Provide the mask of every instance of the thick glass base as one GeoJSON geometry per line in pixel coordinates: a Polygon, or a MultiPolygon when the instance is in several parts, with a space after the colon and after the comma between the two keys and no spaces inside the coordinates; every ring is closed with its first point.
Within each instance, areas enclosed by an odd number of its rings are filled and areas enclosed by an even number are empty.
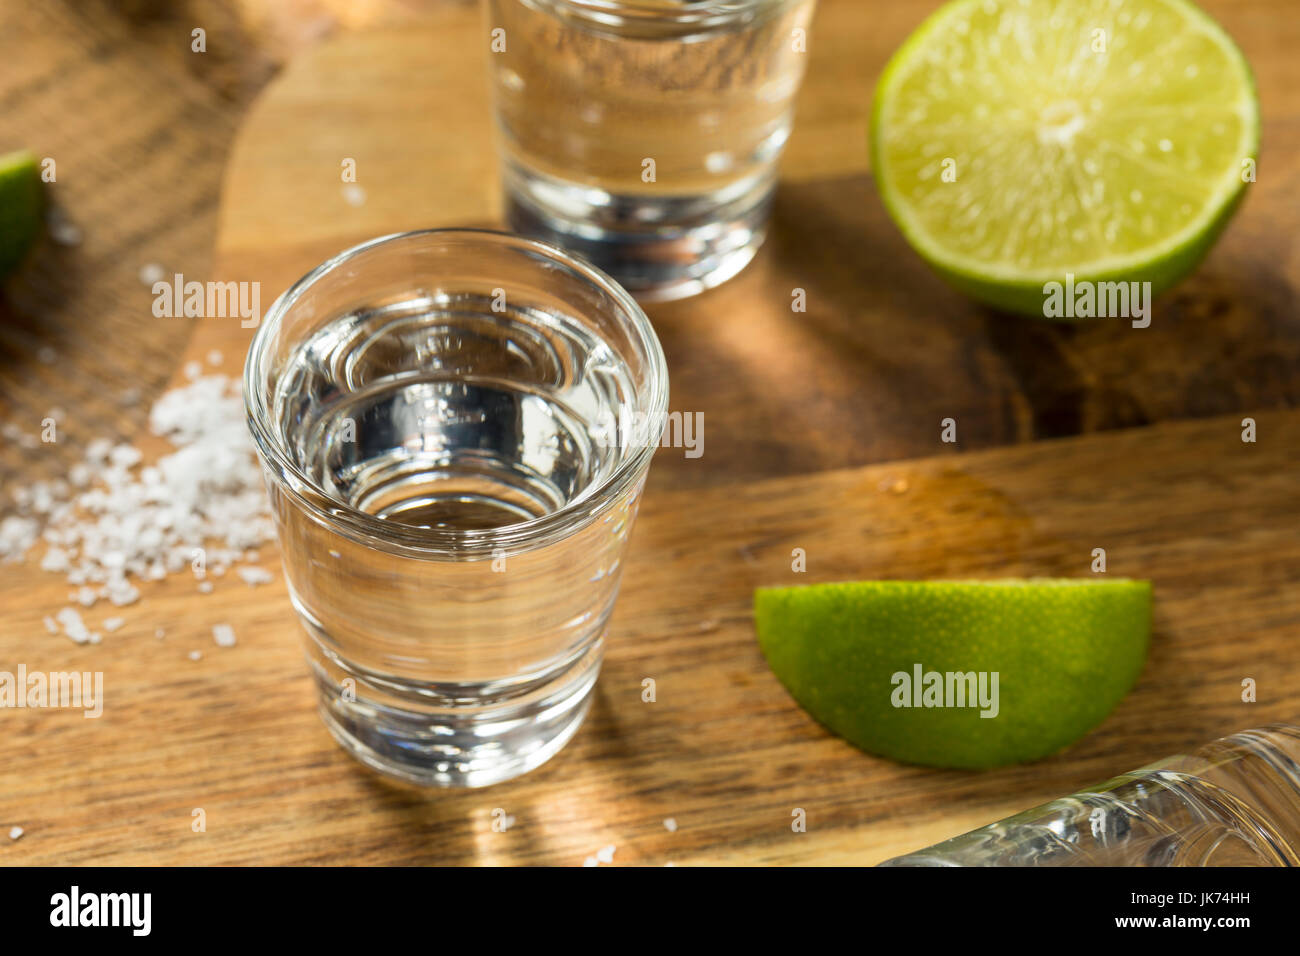
{"type": "Polygon", "coordinates": [[[751,261],[764,239],[775,182],[771,171],[732,183],[723,190],[692,196],[615,193],[546,176],[507,159],[503,171],[508,225],[513,231],[555,243],[600,268],[641,301],[666,301],[688,297],[723,283],[738,274],[751,261]]]}
{"type": "Polygon", "coordinates": [[[362,675],[354,669],[344,670],[319,644],[309,640],[309,655],[318,684],[320,713],[326,726],[340,745],[359,761],[386,776],[421,786],[475,788],[502,782],[536,768],[556,754],[578,730],[588,710],[601,661],[602,646],[600,642],[562,668],[524,686],[496,691],[486,686],[404,685],[391,679],[362,675]]]}

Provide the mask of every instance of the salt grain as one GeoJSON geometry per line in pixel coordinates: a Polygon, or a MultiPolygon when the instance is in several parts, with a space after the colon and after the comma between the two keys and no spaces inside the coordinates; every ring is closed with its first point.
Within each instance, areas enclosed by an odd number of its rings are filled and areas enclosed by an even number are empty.
{"type": "Polygon", "coordinates": [[[105,596],[116,606],[126,606],[134,603],[139,599],[140,593],[137,588],[123,580],[112,580],[107,588],[105,596]]]}
{"type": "Polygon", "coordinates": [[[59,219],[50,223],[48,229],[50,238],[59,245],[70,246],[78,246],[82,241],[83,236],[81,229],[72,222],[63,219],[59,219]]]}
{"type": "Polygon", "coordinates": [[[609,864],[613,862],[614,855],[616,851],[616,846],[612,845],[607,845],[596,852],[596,858],[600,863],[609,864]]]}
{"type": "Polygon", "coordinates": [[[252,567],[242,567],[237,569],[237,574],[251,587],[271,582],[273,577],[270,573],[260,568],[252,567]]]}
{"type": "Polygon", "coordinates": [[[39,522],[32,518],[18,515],[10,515],[0,521],[0,560],[8,562],[20,560],[36,541],[39,534],[39,522]]]}
{"type": "Polygon", "coordinates": [[[125,624],[125,619],[120,617],[112,617],[104,620],[102,624],[105,631],[112,633],[120,629],[125,624]]]}
{"type": "Polygon", "coordinates": [[[161,265],[157,263],[147,263],[141,267],[138,273],[138,277],[142,284],[152,286],[156,283],[164,280],[166,276],[165,271],[161,265]]]}
{"type": "Polygon", "coordinates": [[[204,594],[211,594],[214,588],[211,581],[201,581],[197,587],[199,591],[204,594]]]}
{"type": "Polygon", "coordinates": [[[15,841],[22,837],[25,831],[21,826],[12,826],[9,831],[8,834],[10,840],[15,841]]]}
{"type": "Polygon", "coordinates": [[[197,661],[201,659],[202,655],[200,651],[195,650],[190,652],[188,656],[191,661],[197,661]]]}
{"type": "Polygon", "coordinates": [[[65,550],[55,547],[50,547],[42,559],[40,566],[42,570],[53,572],[67,572],[71,566],[69,556],[65,550]]]}
{"type": "Polygon", "coordinates": [[[665,829],[670,832],[676,832],[678,828],[677,821],[673,818],[666,818],[663,822],[665,829]]]}
{"type": "Polygon", "coordinates": [[[236,643],[236,637],[233,628],[228,624],[221,624],[213,627],[213,633],[214,639],[217,645],[223,647],[233,647],[236,643]]]}
{"type": "Polygon", "coordinates": [[[127,444],[118,444],[111,449],[109,455],[110,464],[116,468],[126,469],[138,464],[142,457],[141,451],[127,444]]]}
{"type": "Polygon", "coordinates": [[[77,611],[71,608],[63,608],[55,615],[55,619],[61,627],[65,635],[76,643],[80,644],[89,643],[91,635],[77,611]]]}

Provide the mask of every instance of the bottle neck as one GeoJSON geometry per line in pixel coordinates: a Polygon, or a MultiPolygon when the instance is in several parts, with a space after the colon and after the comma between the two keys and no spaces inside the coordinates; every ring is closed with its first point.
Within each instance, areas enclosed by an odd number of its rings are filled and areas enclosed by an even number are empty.
{"type": "Polygon", "coordinates": [[[1081,865],[1201,866],[1300,865],[1300,725],[1276,724],[1224,737],[1191,753],[1170,758],[888,863],[894,866],[1081,865]]]}

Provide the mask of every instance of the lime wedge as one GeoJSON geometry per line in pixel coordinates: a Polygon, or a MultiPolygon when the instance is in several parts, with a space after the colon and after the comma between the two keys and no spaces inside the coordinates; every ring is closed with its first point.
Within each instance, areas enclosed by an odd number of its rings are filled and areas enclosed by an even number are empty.
{"type": "Polygon", "coordinates": [[[1124,579],[1079,580],[1031,579],[978,582],[946,581],[872,581],[757,590],[754,607],[758,642],[772,669],[800,705],[827,728],[868,752],[910,763],[957,768],[984,768],[1036,759],[1060,750],[1098,724],[1135,683],[1146,658],[1151,620],[1151,583],[1124,579]]]}
{"type": "Polygon", "coordinates": [[[18,264],[41,230],[43,201],[42,184],[37,156],[26,150],[0,155],[0,277],[6,275],[18,264]]]}
{"type": "Polygon", "coordinates": [[[1192,270],[1210,249],[1253,177],[1259,137],[1259,107],[1250,70],[1240,50],[1216,23],[1187,0],[957,0],[937,10],[894,54],[877,87],[871,124],[873,170],[887,210],[911,245],[945,278],[972,297],[1002,309],[1051,318],[1089,317],[1047,305],[1047,283],[1151,282],[1144,291],[1154,296],[1192,270]]]}

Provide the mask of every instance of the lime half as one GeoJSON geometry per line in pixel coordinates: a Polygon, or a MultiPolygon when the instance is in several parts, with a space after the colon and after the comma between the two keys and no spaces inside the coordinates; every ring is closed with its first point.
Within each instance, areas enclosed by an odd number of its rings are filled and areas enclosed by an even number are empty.
{"type": "Polygon", "coordinates": [[[757,590],[754,608],[758,641],[773,671],[802,707],[828,728],[868,752],[911,763],[958,768],[983,768],[1041,758],[1071,743],[1099,723],[1136,682],[1146,658],[1151,622],[1151,583],[1124,579],[1030,579],[980,582],[944,581],[872,581],[757,590]]]}
{"type": "Polygon", "coordinates": [[[0,155],[0,279],[18,264],[41,230],[42,222],[43,194],[38,161],[34,154],[26,150],[0,155]]]}
{"type": "Polygon", "coordinates": [[[971,296],[999,308],[1049,318],[1089,318],[1046,302],[1048,283],[1149,282],[1151,296],[1170,286],[1197,265],[1226,223],[1254,174],[1259,134],[1259,108],[1249,67],[1239,49],[1213,20],[1187,0],[955,0],[934,13],[894,55],[877,86],[871,127],[873,170],[887,209],[911,245],[950,282],[971,296]]]}

